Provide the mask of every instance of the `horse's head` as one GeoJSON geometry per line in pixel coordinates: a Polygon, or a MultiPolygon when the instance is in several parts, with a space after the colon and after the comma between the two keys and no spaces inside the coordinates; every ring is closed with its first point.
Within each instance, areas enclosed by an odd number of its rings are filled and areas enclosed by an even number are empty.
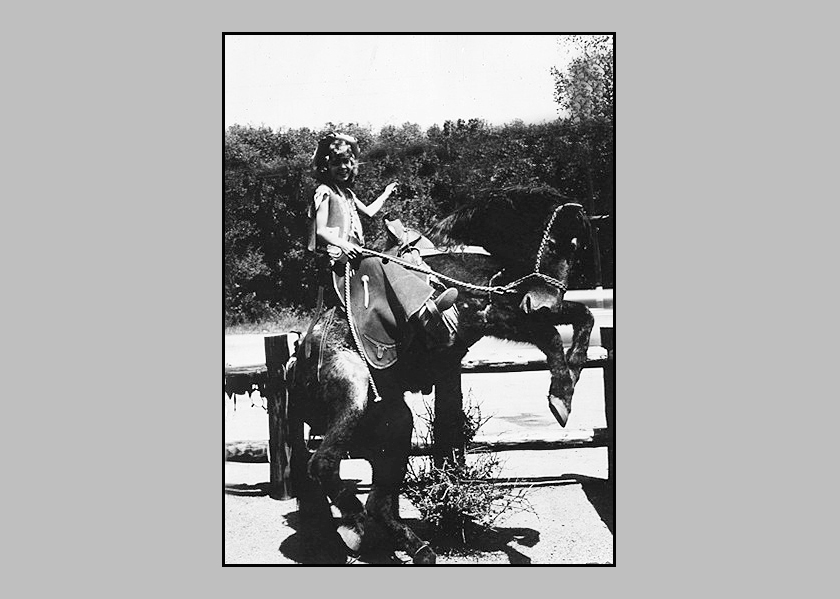
{"type": "Polygon", "coordinates": [[[520,303],[520,308],[527,314],[533,314],[541,311],[558,312],[561,308],[569,277],[576,254],[589,240],[589,223],[581,205],[576,203],[564,203],[555,208],[543,228],[543,234],[534,259],[533,268],[534,272],[544,276],[533,276],[520,303]]]}
{"type": "Polygon", "coordinates": [[[519,307],[527,314],[531,314],[560,311],[575,255],[589,240],[589,223],[581,205],[572,201],[555,190],[547,187],[512,187],[479,193],[477,198],[466,203],[436,225],[430,232],[431,238],[444,244],[457,242],[482,246],[505,267],[494,284],[520,281],[516,288],[523,292],[519,307]]]}

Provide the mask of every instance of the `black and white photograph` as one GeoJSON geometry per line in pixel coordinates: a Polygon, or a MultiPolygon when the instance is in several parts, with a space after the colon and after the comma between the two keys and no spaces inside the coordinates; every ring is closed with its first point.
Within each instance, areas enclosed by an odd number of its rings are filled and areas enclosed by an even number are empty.
{"type": "Polygon", "coordinates": [[[223,392],[223,566],[283,565],[616,566],[615,276],[616,268],[615,33],[311,34],[223,33],[223,262],[224,375],[223,392]]]}

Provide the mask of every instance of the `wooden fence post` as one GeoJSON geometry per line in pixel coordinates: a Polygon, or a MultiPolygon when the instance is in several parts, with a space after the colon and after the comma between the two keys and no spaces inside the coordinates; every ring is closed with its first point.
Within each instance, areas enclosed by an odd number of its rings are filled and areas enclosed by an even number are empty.
{"type": "Polygon", "coordinates": [[[607,430],[608,465],[608,475],[610,484],[615,485],[615,390],[614,386],[615,366],[614,327],[601,327],[600,331],[602,347],[606,349],[608,354],[603,368],[606,422],[607,430]]]}
{"type": "Polygon", "coordinates": [[[264,340],[267,374],[266,395],[269,423],[268,457],[270,468],[270,496],[279,499],[287,499],[291,497],[290,478],[290,441],[288,433],[287,410],[287,393],[284,377],[285,366],[294,352],[299,335],[294,333],[266,336],[264,340]]]}

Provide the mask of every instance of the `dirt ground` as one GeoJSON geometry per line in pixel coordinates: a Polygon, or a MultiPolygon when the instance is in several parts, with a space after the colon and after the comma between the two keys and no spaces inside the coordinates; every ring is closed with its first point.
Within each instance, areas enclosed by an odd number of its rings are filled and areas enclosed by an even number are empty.
{"type": "MultiPolygon", "coordinates": [[[[472,542],[470,552],[438,553],[438,565],[612,564],[614,560],[614,490],[608,486],[607,449],[601,448],[505,452],[498,455],[503,463],[498,478],[518,478],[528,487],[526,497],[530,510],[517,512],[497,522],[495,530],[472,542]]],[[[335,531],[300,519],[295,499],[279,500],[268,496],[269,464],[228,462],[224,463],[224,492],[225,564],[411,564],[406,554],[385,549],[364,554],[357,561],[348,558],[335,531]]],[[[548,385],[548,372],[527,373],[475,374],[464,377],[465,400],[478,397],[483,415],[491,416],[481,433],[536,430],[558,426],[546,408],[544,392],[548,385]]],[[[268,439],[267,415],[261,398],[256,394],[225,399],[225,441],[268,439]]],[[[605,427],[601,369],[585,370],[576,389],[569,429],[605,427]]],[[[259,357],[259,345],[244,344],[242,336],[236,336],[226,354],[226,363],[248,363],[259,357]]],[[[363,460],[344,460],[341,466],[341,478],[358,480],[363,490],[370,481],[370,466],[363,460]]],[[[402,496],[400,505],[402,518],[421,538],[429,538],[428,528],[412,505],[402,496]]],[[[415,414],[415,429],[422,435],[423,396],[408,397],[407,401],[415,414]]]]}
{"type": "MultiPolygon", "coordinates": [[[[613,546],[614,524],[613,495],[604,478],[567,473],[556,476],[531,477],[533,485],[526,494],[530,510],[513,514],[497,524],[496,529],[471,544],[472,551],[438,555],[438,564],[613,564],[613,546]]],[[[364,555],[357,561],[348,559],[334,531],[317,530],[298,516],[296,500],[275,500],[267,495],[268,464],[226,463],[225,468],[225,564],[410,564],[409,556],[403,553],[382,552],[364,555]]],[[[595,458],[606,463],[606,452],[601,448],[577,450],[518,452],[539,455],[520,456],[522,460],[551,462],[554,454],[585,452],[603,454],[595,458]]],[[[400,504],[403,520],[424,539],[429,537],[418,513],[403,496],[400,504]]],[[[350,464],[364,470],[364,464],[350,464]]],[[[342,476],[348,477],[343,463],[342,476]]],[[[583,455],[584,462],[592,458],[583,455]]]]}

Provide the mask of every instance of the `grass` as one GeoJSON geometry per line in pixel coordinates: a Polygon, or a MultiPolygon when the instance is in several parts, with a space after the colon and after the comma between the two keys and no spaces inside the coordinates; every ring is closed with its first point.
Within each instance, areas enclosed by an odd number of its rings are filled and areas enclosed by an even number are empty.
{"type": "Polygon", "coordinates": [[[279,308],[269,317],[259,321],[229,325],[225,327],[225,335],[275,333],[285,333],[293,331],[304,332],[308,327],[314,311],[302,311],[290,308],[279,308]]]}

